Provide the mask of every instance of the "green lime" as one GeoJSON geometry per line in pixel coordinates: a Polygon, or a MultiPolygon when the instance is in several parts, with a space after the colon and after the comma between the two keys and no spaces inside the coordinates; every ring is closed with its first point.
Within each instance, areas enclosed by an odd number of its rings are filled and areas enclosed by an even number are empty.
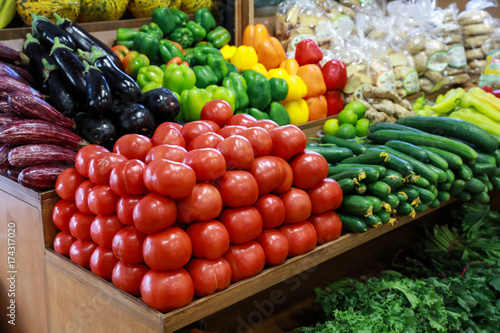
{"type": "Polygon", "coordinates": [[[358,117],[356,113],[353,110],[349,109],[343,109],[338,115],[338,117],[339,125],[346,124],[350,124],[354,126],[356,123],[358,119],[358,117]]]}
{"type": "Polygon", "coordinates": [[[336,135],[339,125],[338,119],[333,118],[326,121],[323,126],[323,134],[326,135],[332,135],[332,136],[336,135]]]}
{"type": "Polygon", "coordinates": [[[359,119],[360,119],[364,116],[366,111],[366,106],[361,102],[357,101],[353,101],[349,103],[344,107],[344,110],[351,110],[355,112],[358,118],[359,119]]]}
{"type": "Polygon", "coordinates": [[[347,123],[340,125],[336,136],[341,138],[348,139],[352,139],[356,137],[356,129],[354,125],[347,123]]]}
{"type": "Polygon", "coordinates": [[[363,137],[367,135],[368,133],[368,129],[370,125],[370,123],[369,119],[365,118],[361,118],[363,119],[359,119],[355,127],[356,131],[356,135],[359,137],[363,137]]]}

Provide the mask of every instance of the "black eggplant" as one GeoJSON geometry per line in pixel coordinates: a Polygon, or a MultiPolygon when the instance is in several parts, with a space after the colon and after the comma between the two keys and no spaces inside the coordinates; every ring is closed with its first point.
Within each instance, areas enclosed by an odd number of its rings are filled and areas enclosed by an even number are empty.
{"type": "Polygon", "coordinates": [[[87,52],[91,52],[91,48],[94,46],[105,53],[115,64],[119,68],[123,71],[123,66],[120,60],[116,54],[112,51],[110,47],[89,33],[82,27],[76,23],[67,18],[62,18],[56,13],[53,14],[56,19],[56,24],[62,29],[68,33],[73,39],[77,48],[87,52]]]}
{"type": "Polygon", "coordinates": [[[79,113],[74,119],[76,126],[76,133],[91,143],[101,145],[112,151],[115,142],[118,137],[118,132],[116,127],[112,120],[108,118],[100,118],[99,116],[86,113],[79,113]]]}
{"type": "Polygon", "coordinates": [[[155,119],[158,123],[173,121],[178,114],[180,110],[180,104],[178,99],[173,92],[166,88],[156,88],[158,89],[153,89],[142,94],[140,101],[140,103],[147,107],[154,115],[155,119]]]}
{"type": "Polygon", "coordinates": [[[48,89],[48,96],[47,101],[62,113],[68,117],[73,118],[78,113],[80,105],[79,100],[75,95],[68,87],[59,69],[54,65],[51,66],[46,59],[41,59],[45,69],[44,72],[44,81],[48,89]]]}
{"type": "Polygon", "coordinates": [[[112,107],[112,110],[116,116],[116,120],[115,122],[118,126],[120,135],[132,133],[143,134],[141,135],[151,136],[156,126],[156,122],[152,112],[143,105],[135,102],[127,102],[114,100],[112,107]]]}
{"type": "Polygon", "coordinates": [[[29,59],[29,70],[33,77],[34,83],[34,87],[40,91],[45,94],[48,93],[48,88],[44,81],[45,81],[44,73],[45,67],[43,64],[43,58],[49,66],[55,66],[55,62],[53,58],[49,54],[50,50],[45,46],[36,38],[30,33],[27,33],[23,48],[25,54],[29,59]]]}
{"type": "Polygon", "coordinates": [[[64,76],[67,82],[71,85],[71,89],[82,96],[86,96],[85,68],[85,66],[76,53],[68,47],[60,43],[58,37],[55,37],[55,41],[50,53],[61,72],[64,76]]]}
{"type": "Polygon", "coordinates": [[[87,90],[86,101],[86,111],[102,116],[106,114],[110,109],[112,101],[112,95],[111,90],[106,80],[101,72],[98,68],[94,66],[90,66],[85,60],[84,64],[86,68],[85,73],[86,86],[87,90]]]}
{"type": "Polygon", "coordinates": [[[95,47],[92,47],[92,51],[90,54],[90,62],[102,72],[111,89],[112,93],[122,99],[130,101],[136,101],[141,97],[141,92],[139,87],[135,80],[120,69],[106,56],[106,54],[95,47]]]}
{"type": "Polygon", "coordinates": [[[52,47],[55,41],[55,37],[59,38],[60,43],[74,50],[75,50],[75,43],[72,37],[64,30],[44,16],[38,16],[34,13],[30,13],[33,19],[31,24],[32,26],[32,31],[35,35],[39,39],[50,47],[52,47]]]}

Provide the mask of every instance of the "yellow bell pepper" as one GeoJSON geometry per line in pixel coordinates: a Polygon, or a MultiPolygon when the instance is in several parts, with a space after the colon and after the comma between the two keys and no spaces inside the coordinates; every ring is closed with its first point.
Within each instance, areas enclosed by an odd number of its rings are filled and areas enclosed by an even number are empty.
{"type": "Polygon", "coordinates": [[[282,78],[284,79],[289,75],[287,71],[283,68],[275,68],[277,69],[272,69],[268,71],[266,76],[269,81],[272,78],[282,78]]]}
{"type": "Polygon", "coordinates": [[[257,72],[262,74],[267,77],[267,74],[268,72],[264,65],[261,63],[257,63],[251,67],[251,69],[257,72]]]}
{"type": "Polygon", "coordinates": [[[297,125],[308,122],[309,116],[309,108],[307,102],[303,98],[299,99],[286,102],[286,101],[281,102],[287,111],[290,118],[290,124],[297,125]]]}
{"type": "Polygon", "coordinates": [[[234,54],[237,48],[233,45],[226,44],[226,45],[221,48],[220,51],[222,53],[224,60],[230,60],[234,54]]]}
{"type": "Polygon", "coordinates": [[[307,87],[302,79],[302,78],[297,75],[290,75],[284,78],[287,83],[288,83],[288,87],[289,87],[287,96],[285,100],[286,101],[298,100],[306,96],[307,92],[307,87]]]}
{"type": "Polygon", "coordinates": [[[235,65],[239,72],[241,72],[244,70],[249,69],[253,66],[258,63],[258,57],[254,47],[241,45],[236,50],[230,60],[231,64],[235,65]]]}

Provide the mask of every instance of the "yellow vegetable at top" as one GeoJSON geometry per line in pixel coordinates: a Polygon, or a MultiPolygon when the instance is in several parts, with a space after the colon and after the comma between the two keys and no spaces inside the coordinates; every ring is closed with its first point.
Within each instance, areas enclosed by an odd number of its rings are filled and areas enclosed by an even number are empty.
{"type": "Polygon", "coordinates": [[[258,57],[256,52],[254,48],[250,46],[246,46],[242,45],[237,48],[230,61],[231,64],[235,65],[239,72],[241,72],[244,70],[249,69],[253,66],[258,63],[258,57]]]}
{"type": "Polygon", "coordinates": [[[284,79],[289,75],[287,71],[283,68],[275,68],[277,69],[272,69],[268,71],[266,76],[269,81],[272,78],[282,78],[284,79]]]}
{"type": "Polygon", "coordinates": [[[257,63],[251,67],[251,69],[257,72],[262,74],[267,77],[267,70],[263,64],[259,63],[257,63]]]}
{"type": "Polygon", "coordinates": [[[307,87],[303,81],[302,78],[297,75],[290,75],[284,78],[287,82],[289,87],[287,96],[285,100],[286,101],[298,100],[301,99],[306,96],[307,92],[307,87]]]}
{"type": "Polygon", "coordinates": [[[230,60],[234,54],[237,48],[233,45],[225,44],[220,50],[221,54],[222,53],[224,60],[230,60]]]}
{"type": "Polygon", "coordinates": [[[306,101],[303,98],[286,102],[281,102],[287,111],[290,118],[290,123],[294,125],[298,125],[303,123],[308,122],[309,116],[309,108],[306,101]]]}

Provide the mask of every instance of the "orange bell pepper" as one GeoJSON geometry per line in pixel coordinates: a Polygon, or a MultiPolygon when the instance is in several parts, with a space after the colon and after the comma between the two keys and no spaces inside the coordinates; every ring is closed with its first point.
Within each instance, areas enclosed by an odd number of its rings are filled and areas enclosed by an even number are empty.
{"type": "Polygon", "coordinates": [[[118,57],[120,60],[120,62],[123,62],[123,60],[125,57],[130,51],[126,46],[122,45],[116,45],[111,48],[111,49],[118,57]]]}
{"type": "Polygon", "coordinates": [[[267,70],[279,67],[282,61],[286,60],[286,55],[282,45],[280,41],[275,37],[272,36],[265,39],[259,43],[256,49],[260,62],[265,66],[267,70]]]}
{"type": "Polygon", "coordinates": [[[269,34],[267,28],[262,24],[258,24],[254,25],[247,25],[247,26],[244,31],[242,41],[242,45],[251,46],[255,49],[257,48],[260,42],[268,38],[269,34]]]}
{"type": "Polygon", "coordinates": [[[297,75],[301,77],[307,87],[307,93],[305,98],[312,97],[320,95],[324,95],[326,92],[326,85],[324,81],[323,75],[320,67],[314,64],[310,64],[308,65],[300,66],[297,75]]]}
{"type": "Polygon", "coordinates": [[[312,97],[305,99],[306,102],[309,108],[309,117],[308,121],[310,121],[325,118],[327,115],[328,111],[328,107],[326,99],[324,95],[320,95],[318,96],[312,97]]]}
{"type": "Polygon", "coordinates": [[[297,74],[299,67],[299,66],[298,62],[294,59],[292,57],[281,62],[280,66],[278,67],[285,69],[289,75],[293,75],[297,74]]]}

